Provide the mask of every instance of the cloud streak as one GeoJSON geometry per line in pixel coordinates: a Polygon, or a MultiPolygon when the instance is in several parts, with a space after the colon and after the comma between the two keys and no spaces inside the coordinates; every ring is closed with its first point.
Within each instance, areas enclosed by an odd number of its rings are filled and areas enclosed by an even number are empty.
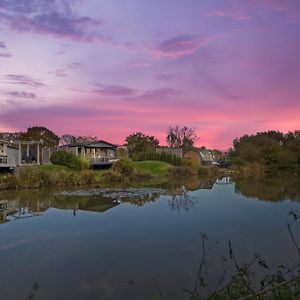
{"type": "Polygon", "coordinates": [[[161,57],[169,57],[176,58],[185,55],[193,54],[195,52],[201,47],[209,43],[215,39],[215,37],[205,37],[183,36],[177,36],[170,39],[162,41],[156,49],[154,49],[154,55],[161,57]]]}
{"type": "Polygon", "coordinates": [[[23,91],[12,91],[14,92],[9,92],[8,95],[18,98],[29,99],[34,99],[36,98],[36,94],[34,93],[30,93],[23,91]]]}
{"type": "Polygon", "coordinates": [[[25,75],[15,74],[8,74],[4,76],[5,83],[13,84],[18,85],[24,85],[26,86],[38,88],[39,87],[45,87],[46,85],[45,83],[39,80],[34,79],[29,76],[25,75]]]}
{"type": "Polygon", "coordinates": [[[93,93],[97,94],[95,95],[106,96],[129,96],[134,94],[135,92],[135,90],[131,88],[120,86],[110,85],[96,84],[101,88],[93,90],[93,93]]]}

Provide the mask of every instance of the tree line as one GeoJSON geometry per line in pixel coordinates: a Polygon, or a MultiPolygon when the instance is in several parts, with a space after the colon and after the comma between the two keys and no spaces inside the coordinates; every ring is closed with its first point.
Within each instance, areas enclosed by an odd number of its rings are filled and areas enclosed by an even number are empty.
{"type": "Polygon", "coordinates": [[[273,131],[259,132],[254,135],[243,135],[242,137],[234,139],[233,143],[233,147],[230,152],[230,156],[234,164],[241,165],[256,163],[267,166],[287,167],[295,165],[300,165],[300,131],[298,130],[285,134],[279,131],[273,131]]]}

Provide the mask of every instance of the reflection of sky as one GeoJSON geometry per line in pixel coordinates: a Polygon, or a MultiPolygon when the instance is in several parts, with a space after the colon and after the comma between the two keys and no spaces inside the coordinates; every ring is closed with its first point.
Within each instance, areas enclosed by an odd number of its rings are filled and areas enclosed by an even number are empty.
{"type": "MultiPolygon", "coordinates": [[[[145,294],[153,297],[157,291],[153,279],[157,282],[162,290],[166,293],[192,287],[193,281],[201,255],[201,233],[205,232],[209,238],[208,242],[212,247],[211,254],[214,258],[227,254],[227,243],[229,238],[240,261],[251,259],[254,252],[261,254],[269,265],[283,264],[296,257],[287,233],[286,222],[288,213],[294,209],[299,209],[299,203],[287,201],[277,203],[258,201],[254,198],[247,198],[234,192],[234,185],[215,185],[212,190],[200,190],[190,193],[194,204],[191,210],[173,210],[170,206],[171,196],[163,195],[155,202],[148,202],[143,206],[139,206],[123,203],[102,213],[80,211],[74,216],[73,211],[51,208],[44,212],[44,216],[11,221],[0,226],[0,276],[1,288],[0,295],[6,299],[22,299],[34,281],[39,282],[40,288],[37,295],[44,299],[80,299],[87,297],[93,299],[92,294],[102,295],[104,300],[110,296],[114,299],[142,299],[145,294]],[[11,282],[16,288],[11,288],[11,282]]],[[[176,292],[178,299],[183,299],[180,292],[176,292]]]]}
{"type": "Polygon", "coordinates": [[[163,143],[166,130],[170,124],[185,124],[196,127],[199,131],[199,144],[224,148],[229,146],[233,138],[244,133],[251,133],[272,128],[287,131],[299,128],[299,67],[300,33],[299,29],[300,9],[298,0],[276,1],[239,1],[235,0],[199,1],[192,0],[142,1],[138,0],[112,1],[88,0],[84,1],[2,0],[0,6],[0,79],[1,83],[0,100],[0,130],[22,130],[31,125],[45,125],[58,133],[89,134],[121,144],[127,134],[137,130],[155,134],[163,143]]]}

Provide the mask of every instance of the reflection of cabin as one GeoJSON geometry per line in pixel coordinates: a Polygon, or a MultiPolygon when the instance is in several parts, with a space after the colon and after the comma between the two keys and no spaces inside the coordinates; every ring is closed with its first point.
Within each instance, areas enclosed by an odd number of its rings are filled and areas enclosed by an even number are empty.
{"type": "Polygon", "coordinates": [[[100,165],[98,166],[105,165],[112,165],[117,159],[117,145],[112,144],[102,140],[97,141],[92,141],[88,142],[80,143],[65,145],[61,147],[62,149],[73,153],[78,156],[82,156],[86,158],[90,161],[90,165],[95,166],[100,165]]]}
{"type": "Polygon", "coordinates": [[[100,212],[102,213],[112,208],[113,208],[120,204],[119,203],[114,201],[111,199],[103,199],[99,200],[99,198],[91,198],[85,203],[82,204],[80,203],[79,202],[78,209],[84,211],[96,212],[100,212]]]}
{"type": "Polygon", "coordinates": [[[192,180],[188,180],[185,182],[184,183],[185,188],[189,191],[196,191],[202,189],[212,189],[216,181],[215,179],[207,179],[203,180],[203,179],[196,178],[192,180]]]}
{"type": "Polygon", "coordinates": [[[3,223],[5,223],[7,220],[7,216],[8,216],[16,212],[16,205],[15,201],[0,200],[0,224],[3,223]]]}
{"type": "Polygon", "coordinates": [[[188,160],[190,161],[194,164],[211,165],[215,163],[216,163],[216,158],[212,151],[204,149],[194,149],[196,150],[191,150],[185,153],[183,157],[183,158],[188,160]]]}

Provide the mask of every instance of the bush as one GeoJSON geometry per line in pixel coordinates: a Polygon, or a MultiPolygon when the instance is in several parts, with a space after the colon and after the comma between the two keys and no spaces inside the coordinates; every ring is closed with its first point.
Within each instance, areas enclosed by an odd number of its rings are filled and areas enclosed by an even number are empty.
{"type": "Polygon", "coordinates": [[[73,170],[81,171],[82,170],[86,170],[89,168],[89,164],[87,160],[85,158],[77,156],[74,154],[70,152],[64,151],[56,151],[51,155],[50,159],[51,163],[55,164],[56,165],[61,165],[66,166],[73,170]]]}
{"type": "Polygon", "coordinates": [[[34,188],[52,186],[50,185],[54,182],[53,181],[51,174],[41,169],[37,166],[21,166],[23,167],[19,167],[15,173],[15,177],[16,181],[18,187],[25,188],[34,188]]]}
{"type": "Polygon", "coordinates": [[[153,152],[142,152],[134,153],[132,156],[132,160],[135,161],[143,161],[150,160],[163,161],[167,162],[176,166],[178,166],[182,165],[183,160],[179,157],[173,154],[169,154],[169,153],[163,151],[163,152],[158,153],[151,151],[153,152]]]}
{"type": "Polygon", "coordinates": [[[125,182],[123,181],[127,178],[118,173],[112,171],[108,171],[104,173],[103,174],[101,178],[102,182],[108,184],[118,183],[125,182]]]}
{"type": "Polygon", "coordinates": [[[134,167],[133,162],[126,158],[122,158],[113,163],[112,170],[112,171],[120,175],[126,176],[130,177],[134,172],[134,167]]]}

